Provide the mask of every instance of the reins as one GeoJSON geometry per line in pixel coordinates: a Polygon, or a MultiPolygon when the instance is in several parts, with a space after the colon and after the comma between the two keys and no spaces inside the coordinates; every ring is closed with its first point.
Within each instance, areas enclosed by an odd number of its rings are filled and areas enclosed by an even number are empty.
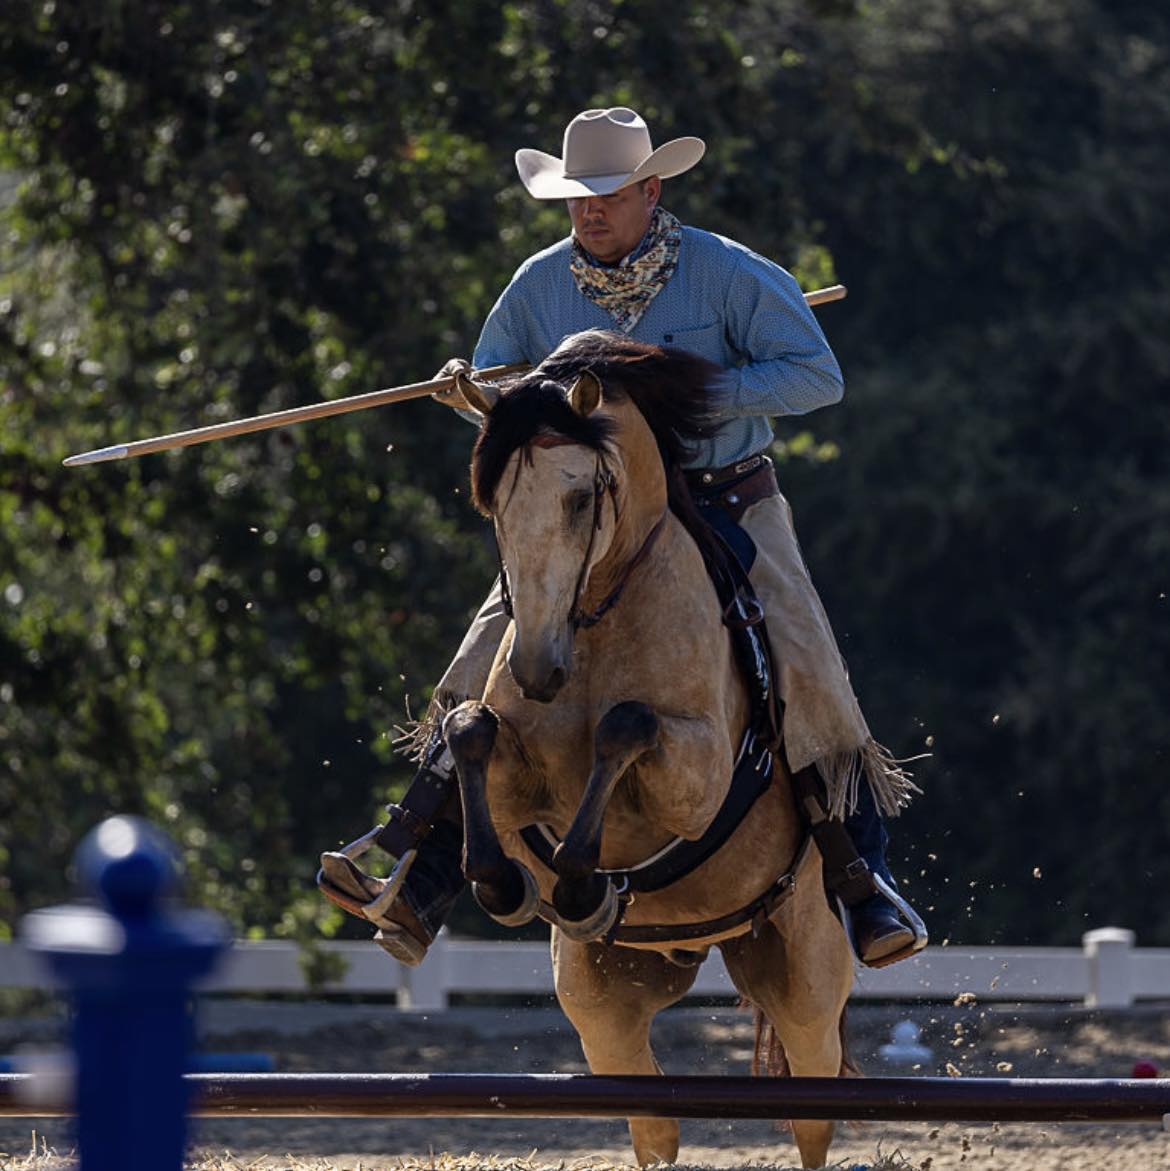
{"type": "MultiPolygon", "coordinates": [[[[669,508],[665,509],[632,558],[626,563],[616,584],[602,602],[591,611],[584,611],[581,604],[597,535],[603,524],[604,498],[608,494],[613,507],[615,527],[619,518],[616,477],[599,451],[595,472],[593,490],[593,514],[589,539],[575,586],[569,621],[574,630],[593,627],[616,605],[633,573],[646,559],[665,526],[669,508]]],[[[501,552],[497,533],[497,552],[503,609],[509,617],[513,616],[512,598],[506,566],[501,552]]],[[[576,441],[566,436],[555,434],[541,434],[531,439],[530,444],[543,448],[573,445],[576,441]]]]}
{"type": "MultiPolygon", "coordinates": [[[[588,628],[599,622],[609,610],[617,604],[627,583],[635,570],[647,557],[661,532],[665,526],[668,510],[664,510],[632,559],[626,563],[619,581],[603,601],[592,612],[584,613],[580,610],[579,600],[575,599],[571,620],[575,629],[583,627],[588,628]]],[[[582,588],[585,574],[588,564],[587,559],[582,570],[582,576],[578,583],[578,591],[582,588]]]]}

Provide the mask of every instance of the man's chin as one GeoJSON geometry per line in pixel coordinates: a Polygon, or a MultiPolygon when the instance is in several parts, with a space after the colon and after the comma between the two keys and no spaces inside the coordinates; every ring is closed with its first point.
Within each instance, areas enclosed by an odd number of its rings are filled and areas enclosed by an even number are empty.
{"type": "Polygon", "coordinates": [[[615,263],[623,257],[624,253],[615,248],[611,238],[607,236],[600,240],[591,240],[587,239],[580,241],[584,249],[595,259],[603,263],[615,263]]]}

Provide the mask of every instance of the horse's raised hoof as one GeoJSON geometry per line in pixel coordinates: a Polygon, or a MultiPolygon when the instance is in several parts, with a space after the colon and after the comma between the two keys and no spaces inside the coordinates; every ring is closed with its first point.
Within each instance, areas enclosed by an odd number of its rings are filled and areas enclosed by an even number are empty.
{"type": "Polygon", "coordinates": [[[494,712],[484,704],[467,701],[448,713],[442,724],[442,735],[461,769],[470,764],[476,764],[485,767],[493,749],[499,721],[494,712]]]}
{"type": "Polygon", "coordinates": [[[471,885],[474,898],[482,909],[502,926],[517,927],[525,925],[535,917],[540,907],[540,896],[538,886],[531,872],[525,866],[508,859],[510,869],[508,879],[504,884],[490,884],[473,881],[471,885]]]}
{"type": "Polygon", "coordinates": [[[554,889],[553,901],[557,914],[557,925],[566,936],[578,942],[588,942],[604,938],[617,921],[621,910],[621,903],[613,883],[608,879],[604,879],[604,889],[595,910],[583,916],[570,910],[559,882],[554,889]]]}

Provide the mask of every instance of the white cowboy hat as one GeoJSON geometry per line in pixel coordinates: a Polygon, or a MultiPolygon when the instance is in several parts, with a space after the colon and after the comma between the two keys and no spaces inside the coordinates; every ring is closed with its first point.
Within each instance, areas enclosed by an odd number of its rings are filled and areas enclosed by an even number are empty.
{"type": "Polygon", "coordinates": [[[667,178],[680,174],[697,164],[705,152],[705,142],[695,137],[677,138],[654,150],[643,118],[630,108],[617,107],[606,109],[590,109],[576,116],[564,131],[563,160],[531,148],[516,151],[515,162],[522,182],[531,195],[539,199],[557,199],[608,194],[652,176],[667,178]]]}

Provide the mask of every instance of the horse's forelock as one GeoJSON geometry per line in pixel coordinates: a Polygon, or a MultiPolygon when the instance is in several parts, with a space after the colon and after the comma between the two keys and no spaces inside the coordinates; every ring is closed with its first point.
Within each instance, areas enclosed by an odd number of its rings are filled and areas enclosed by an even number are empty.
{"type": "Polygon", "coordinates": [[[606,450],[615,428],[613,421],[602,415],[581,416],[568,402],[565,386],[538,370],[515,383],[505,392],[487,417],[474,448],[471,470],[473,504],[485,515],[490,515],[497,487],[514,452],[543,437],[555,436],[600,452],[606,450]]]}
{"type": "Polygon", "coordinates": [[[569,385],[586,368],[599,378],[603,388],[603,402],[627,398],[635,404],[654,435],[666,473],[669,506],[692,536],[709,567],[716,572],[726,558],[725,550],[699,512],[682,473],[697,441],[711,437],[717,426],[716,401],[727,375],[720,367],[695,354],[678,348],[654,346],[611,331],[591,331],[570,337],[528,377],[546,377],[569,385]]]}
{"type": "Polygon", "coordinates": [[[716,428],[715,400],[726,374],[720,367],[695,354],[680,349],[651,345],[612,331],[593,330],[569,337],[535,369],[511,384],[488,417],[475,448],[472,464],[472,503],[488,516],[497,487],[512,454],[542,433],[560,435],[598,451],[605,451],[617,426],[607,416],[577,414],[568,403],[567,390],[585,370],[595,375],[602,385],[603,402],[632,401],[652,431],[666,471],[670,506],[696,541],[707,563],[723,561],[724,551],[697,510],[681,471],[696,441],[710,437],[716,428]]]}
{"type": "Polygon", "coordinates": [[[684,350],[645,343],[616,332],[596,330],[575,335],[563,342],[527,379],[552,379],[568,387],[586,369],[601,381],[605,401],[630,400],[636,405],[655,437],[667,471],[686,461],[696,441],[711,437],[715,428],[715,398],[726,375],[721,368],[697,355],[684,350]]]}

